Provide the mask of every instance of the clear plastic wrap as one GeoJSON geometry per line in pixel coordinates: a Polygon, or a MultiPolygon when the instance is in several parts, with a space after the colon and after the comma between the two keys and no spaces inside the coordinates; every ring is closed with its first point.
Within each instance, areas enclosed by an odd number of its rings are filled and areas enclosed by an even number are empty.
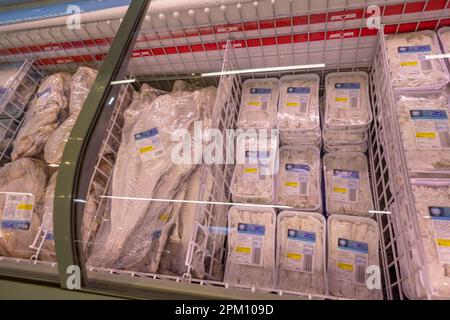
{"type": "Polygon", "coordinates": [[[362,216],[370,216],[369,211],[373,209],[373,205],[371,193],[367,159],[364,154],[357,152],[333,152],[325,155],[323,160],[326,194],[326,209],[328,214],[344,214],[362,216]]]}
{"type": "Polygon", "coordinates": [[[448,72],[443,59],[426,59],[426,55],[434,55],[441,54],[439,43],[435,32],[428,30],[403,34],[394,34],[386,36],[386,46],[389,68],[393,85],[397,89],[408,89],[413,90],[419,87],[426,89],[438,88],[443,86],[450,80],[448,72]]]}
{"type": "Polygon", "coordinates": [[[280,79],[280,96],[277,117],[277,128],[281,130],[286,129],[299,129],[303,132],[306,131],[315,131],[320,130],[319,103],[319,89],[320,81],[319,76],[310,73],[309,75],[285,76],[280,79]]]}
{"type": "Polygon", "coordinates": [[[363,142],[365,143],[355,144],[348,144],[334,145],[330,145],[326,143],[324,145],[324,151],[328,153],[333,152],[357,152],[364,153],[367,151],[368,147],[368,142],[363,142]]]}
{"type": "Polygon", "coordinates": [[[71,79],[69,74],[63,73],[58,73],[45,78],[40,86],[36,95],[27,113],[23,124],[14,143],[14,147],[12,155],[13,160],[23,157],[35,157],[41,153],[47,140],[57,127],[66,113],[68,101],[71,79]]]}
{"type": "Polygon", "coordinates": [[[372,266],[376,266],[380,267],[379,260],[379,234],[377,222],[369,218],[356,217],[341,215],[333,215],[328,220],[327,227],[328,231],[328,287],[331,295],[346,298],[367,300],[382,299],[382,291],[374,288],[370,289],[366,284],[368,275],[366,272],[368,267],[372,266]]]}
{"type": "Polygon", "coordinates": [[[277,113],[279,93],[279,80],[274,78],[270,78],[266,79],[250,79],[243,82],[242,97],[237,127],[245,129],[250,128],[265,128],[270,129],[274,127],[277,119],[277,113]]]}
{"type": "Polygon", "coordinates": [[[350,130],[367,129],[372,120],[372,116],[369,99],[368,80],[368,75],[364,72],[344,72],[342,73],[331,73],[326,76],[325,83],[325,92],[326,100],[324,120],[326,129],[336,129],[341,130],[346,129],[350,130]]]}
{"type": "MultiPolygon", "coordinates": [[[[208,88],[193,92],[180,92],[160,96],[151,102],[147,100],[147,96],[136,94],[132,103],[124,114],[125,120],[121,143],[112,178],[112,195],[118,197],[135,197],[147,199],[174,199],[182,183],[196,167],[194,160],[181,164],[173,163],[172,152],[179,143],[172,140],[172,133],[179,129],[188,131],[193,134],[193,122],[199,119],[202,115],[211,114],[217,92],[216,88],[208,88]]],[[[167,237],[167,232],[161,237],[163,229],[167,224],[159,218],[173,208],[169,202],[138,201],[131,199],[115,199],[111,200],[110,228],[105,229],[108,235],[97,234],[100,238],[105,240],[94,249],[89,261],[93,266],[120,268],[150,272],[156,272],[167,237]]]]}
{"type": "Polygon", "coordinates": [[[294,291],[311,294],[326,294],[327,290],[326,279],[326,223],[325,219],[321,214],[310,212],[302,212],[282,211],[277,218],[277,256],[276,260],[277,272],[277,288],[290,291],[294,291]]]}
{"type": "Polygon", "coordinates": [[[417,299],[426,297],[426,288],[430,290],[432,299],[450,299],[450,253],[449,249],[450,239],[450,180],[439,180],[413,179],[411,184],[414,203],[412,205],[413,211],[417,216],[420,237],[425,250],[424,251],[425,256],[422,256],[417,249],[417,241],[415,236],[414,227],[408,214],[407,210],[410,206],[399,206],[399,212],[392,212],[396,215],[397,221],[397,227],[402,228],[406,243],[404,243],[408,249],[412,263],[408,264],[408,269],[412,269],[414,273],[406,279],[403,285],[406,294],[409,299],[417,299]],[[424,262],[427,273],[427,282],[425,282],[424,277],[420,274],[419,270],[423,269],[422,262],[424,262]]]}
{"type": "Polygon", "coordinates": [[[275,197],[275,177],[272,170],[275,164],[277,149],[271,149],[273,142],[270,138],[266,139],[259,139],[256,137],[250,137],[247,139],[237,137],[237,145],[245,148],[245,164],[238,160],[235,166],[230,189],[234,203],[247,203],[272,204],[275,197]]]}
{"type": "Polygon", "coordinates": [[[42,219],[41,208],[46,186],[46,177],[44,165],[41,161],[24,158],[18,160],[8,164],[0,169],[0,256],[6,256],[27,259],[31,257],[33,253],[30,247],[39,229],[42,219]]]}
{"type": "Polygon", "coordinates": [[[396,103],[396,107],[400,131],[406,158],[406,163],[409,171],[413,173],[445,173],[450,174],[450,125],[449,116],[450,112],[449,103],[449,96],[446,89],[434,91],[406,93],[397,95],[396,103]]]}
{"type": "Polygon", "coordinates": [[[322,207],[321,178],[321,166],[320,151],[316,147],[310,146],[299,147],[287,146],[280,147],[280,163],[279,170],[276,176],[276,204],[290,206],[295,210],[321,211],[322,207]]]}
{"type": "Polygon", "coordinates": [[[276,280],[275,277],[275,250],[276,214],[274,209],[253,207],[251,208],[235,206],[230,208],[228,215],[228,238],[227,242],[228,251],[224,278],[224,282],[233,285],[238,285],[259,288],[274,288],[276,280]]]}
{"type": "Polygon", "coordinates": [[[77,71],[72,77],[71,90],[70,97],[69,108],[71,115],[78,115],[80,112],[85,102],[98,73],[96,70],[86,67],[80,67],[77,71]]]}

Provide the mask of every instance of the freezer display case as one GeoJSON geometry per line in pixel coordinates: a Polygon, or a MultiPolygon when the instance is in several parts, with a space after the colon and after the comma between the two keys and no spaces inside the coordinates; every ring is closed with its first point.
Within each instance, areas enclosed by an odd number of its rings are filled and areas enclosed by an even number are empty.
{"type": "Polygon", "coordinates": [[[123,6],[84,14],[80,27],[71,29],[58,18],[36,22],[26,31],[18,24],[1,26],[0,49],[0,115],[0,152],[0,222],[0,275],[59,281],[62,288],[73,289],[73,274],[80,280],[81,290],[130,298],[317,299],[421,299],[450,298],[445,288],[450,283],[449,262],[446,252],[448,220],[445,200],[427,204],[443,210],[439,237],[431,231],[437,223],[425,226],[415,207],[415,184],[409,179],[439,180],[449,158],[435,161],[437,167],[417,172],[409,168],[434,166],[423,158],[412,159],[416,150],[445,152],[450,140],[449,105],[444,100],[450,78],[444,54],[449,46],[443,27],[450,25],[450,5],[445,1],[293,1],[287,0],[233,1],[135,1],[123,6]],[[405,99],[427,100],[431,107],[404,111],[400,106],[405,99]],[[432,250],[434,259],[431,267],[426,252],[432,250]],[[265,132],[257,137],[251,135],[253,129],[265,132]],[[429,272],[440,269],[438,279],[429,272]]]}

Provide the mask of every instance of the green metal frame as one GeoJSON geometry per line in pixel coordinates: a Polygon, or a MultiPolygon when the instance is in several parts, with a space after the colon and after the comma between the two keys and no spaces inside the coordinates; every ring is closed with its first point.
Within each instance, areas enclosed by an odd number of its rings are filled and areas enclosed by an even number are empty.
{"type": "Polygon", "coordinates": [[[138,33],[141,24],[144,18],[151,0],[133,0],[130,5],[121,25],[101,68],[66,145],[60,165],[56,187],[54,206],[54,231],[59,273],[62,287],[67,288],[67,280],[69,276],[66,271],[69,266],[77,265],[83,271],[82,284],[86,284],[86,277],[84,267],[84,261],[79,261],[81,254],[81,247],[76,240],[80,238],[80,228],[83,209],[83,203],[76,203],[75,199],[86,199],[89,181],[92,176],[100,145],[106,132],[106,128],[113,110],[107,103],[112,97],[117,97],[120,86],[110,86],[111,81],[122,79],[125,74],[138,33]]]}

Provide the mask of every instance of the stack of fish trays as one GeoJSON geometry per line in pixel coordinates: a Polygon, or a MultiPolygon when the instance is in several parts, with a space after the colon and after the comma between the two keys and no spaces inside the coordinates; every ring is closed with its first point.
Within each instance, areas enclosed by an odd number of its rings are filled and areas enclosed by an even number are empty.
{"type": "Polygon", "coordinates": [[[297,75],[283,76],[280,80],[280,95],[276,125],[280,132],[280,139],[282,144],[287,145],[313,145],[320,148],[322,144],[320,123],[319,100],[319,93],[320,79],[318,75],[314,74],[306,74],[304,75],[297,75]]]}
{"type": "MultiPolygon", "coordinates": [[[[385,36],[381,31],[375,53],[374,76],[377,103],[383,112],[378,120],[382,123],[382,131],[389,175],[389,185],[395,201],[388,207],[392,214],[397,241],[398,258],[400,266],[400,280],[404,295],[410,299],[450,299],[450,257],[448,249],[450,245],[450,148],[449,96],[447,84],[450,78],[445,62],[441,58],[441,51],[437,36],[432,30],[412,33],[385,36]]],[[[446,37],[441,37],[443,43],[446,37]]],[[[443,35],[444,31],[438,33],[443,35]]]]}
{"type": "Polygon", "coordinates": [[[323,121],[323,132],[324,148],[325,152],[345,151],[366,152],[368,143],[368,132],[372,119],[372,114],[370,109],[368,75],[364,72],[359,71],[355,72],[331,73],[326,76],[325,83],[325,101],[323,121]]]}
{"type": "Polygon", "coordinates": [[[30,59],[25,61],[10,63],[1,63],[0,66],[0,167],[11,160],[10,156],[11,152],[12,144],[19,128],[23,120],[27,105],[36,89],[39,79],[43,76],[33,67],[33,63],[30,59]]]}

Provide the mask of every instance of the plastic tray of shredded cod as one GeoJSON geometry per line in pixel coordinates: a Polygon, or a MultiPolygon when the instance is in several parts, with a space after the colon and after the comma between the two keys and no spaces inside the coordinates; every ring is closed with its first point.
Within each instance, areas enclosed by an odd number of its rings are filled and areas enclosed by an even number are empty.
{"type": "Polygon", "coordinates": [[[276,280],[275,270],[276,220],[276,211],[272,208],[246,207],[232,206],[228,213],[228,236],[227,243],[228,251],[224,278],[224,282],[228,284],[249,286],[259,288],[275,288],[276,280]]]}
{"type": "Polygon", "coordinates": [[[277,217],[276,271],[277,275],[277,288],[282,290],[299,291],[311,294],[327,294],[326,261],[326,220],[321,214],[313,212],[283,211],[277,217]]]}
{"type": "Polygon", "coordinates": [[[326,154],[323,159],[324,176],[326,193],[326,209],[328,215],[337,214],[345,214],[359,216],[370,216],[369,211],[373,209],[373,203],[371,193],[368,169],[368,164],[366,156],[362,153],[358,152],[332,152],[326,154]]]}
{"type": "Polygon", "coordinates": [[[319,213],[322,209],[321,174],[322,168],[321,163],[320,150],[314,146],[282,146],[279,152],[280,163],[278,172],[276,176],[276,201],[278,205],[292,206],[294,210],[315,211],[319,213]]]}
{"type": "Polygon", "coordinates": [[[247,137],[243,135],[237,138],[238,154],[241,147],[244,154],[242,160],[237,154],[237,161],[232,178],[230,189],[233,201],[239,203],[273,204],[275,197],[275,178],[276,168],[278,160],[277,156],[278,150],[278,141],[272,141],[271,138],[265,140],[260,144],[261,141],[256,137],[247,137]],[[272,142],[277,144],[272,148],[267,145],[272,143],[272,142]]]}
{"type": "Polygon", "coordinates": [[[420,89],[427,90],[440,88],[446,85],[450,79],[449,73],[443,59],[426,59],[426,55],[437,55],[442,54],[436,32],[429,30],[425,30],[416,32],[399,34],[386,35],[386,53],[393,86],[397,90],[415,90],[420,89]]]}
{"type": "Polygon", "coordinates": [[[446,88],[438,90],[421,91],[396,93],[396,110],[398,122],[406,160],[406,164],[411,177],[423,176],[450,177],[450,125],[449,116],[450,112],[449,103],[449,95],[446,88]]]}
{"type": "Polygon", "coordinates": [[[371,111],[369,97],[369,81],[367,72],[358,71],[354,72],[331,73],[326,76],[325,81],[325,107],[324,122],[326,129],[343,130],[349,129],[353,131],[360,130],[364,131],[369,127],[373,117],[371,111]]]}
{"type": "Polygon", "coordinates": [[[328,218],[327,226],[328,246],[328,264],[327,268],[328,280],[328,285],[330,294],[335,296],[356,299],[375,300],[382,299],[382,294],[381,290],[369,288],[366,283],[368,275],[366,272],[369,266],[379,266],[379,232],[377,223],[371,218],[335,214],[328,218]]]}
{"type": "Polygon", "coordinates": [[[406,198],[402,198],[392,206],[392,211],[396,220],[395,226],[400,241],[399,250],[401,272],[406,277],[403,286],[405,295],[410,299],[422,299],[428,297],[434,299],[450,299],[450,289],[448,285],[450,281],[450,255],[448,250],[450,223],[450,179],[411,179],[412,204],[405,203],[406,198]],[[416,239],[420,239],[420,245],[416,239]]]}
{"type": "Polygon", "coordinates": [[[279,80],[275,78],[268,78],[266,79],[249,79],[243,82],[242,97],[237,126],[242,129],[253,128],[270,129],[275,127],[277,115],[279,92],[279,80]]]}
{"type": "Polygon", "coordinates": [[[305,75],[295,75],[283,76],[280,80],[280,94],[276,126],[280,131],[281,139],[295,143],[302,143],[302,139],[304,135],[309,135],[314,134],[320,136],[319,94],[320,77],[315,74],[307,74],[305,75]]]}

